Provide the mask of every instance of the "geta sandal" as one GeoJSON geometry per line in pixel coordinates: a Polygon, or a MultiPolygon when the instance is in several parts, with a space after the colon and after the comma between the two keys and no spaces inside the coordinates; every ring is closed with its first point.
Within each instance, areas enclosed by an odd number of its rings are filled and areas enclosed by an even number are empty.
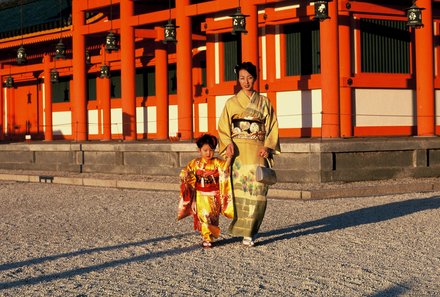
{"type": "Polygon", "coordinates": [[[202,245],[204,248],[208,248],[212,247],[212,243],[208,241],[203,241],[202,245]]]}

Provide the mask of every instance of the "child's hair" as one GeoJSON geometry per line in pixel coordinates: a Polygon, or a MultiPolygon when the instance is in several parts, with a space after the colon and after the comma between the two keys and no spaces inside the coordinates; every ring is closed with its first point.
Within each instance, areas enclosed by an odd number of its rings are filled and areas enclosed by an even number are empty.
{"type": "Polygon", "coordinates": [[[199,138],[198,138],[196,143],[198,148],[200,149],[204,146],[202,145],[208,144],[210,148],[214,150],[216,147],[218,142],[217,138],[213,135],[209,134],[204,134],[199,138]]]}
{"type": "Polygon", "coordinates": [[[239,72],[239,71],[243,69],[247,71],[252,75],[254,79],[257,79],[257,70],[255,65],[250,62],[244,62],[235,66],[234,69],[235,74],[238,76],[239,72]]]}

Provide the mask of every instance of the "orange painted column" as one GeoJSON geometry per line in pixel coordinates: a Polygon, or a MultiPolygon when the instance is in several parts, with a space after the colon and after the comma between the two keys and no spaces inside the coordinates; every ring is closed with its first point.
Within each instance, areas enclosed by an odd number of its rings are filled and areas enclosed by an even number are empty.
{"type": "Polygon", "coordinates": [[[422,18],[424,26],[421,28],[415,29],[415,49],[416,67],[415,71],[416,77],[417,115],[417,132],[418,136],[431,136],[435,134],[435,109],[434,84],[433,31],[432,6],[432,0],[418,0],[417,5],[418,6],[426,9],[422,11],[422,18]]]}
{"type": "Polygon", "coordinates": [[[136,121],[136,98],[135,89],[136,91],[135,76],[136,69],[135,66],[135,50],[134,29],[130,24],[129,20],[132,15],[133,17],[134,9],[134,5],[132,0],[124,0],[120,2],[121,20],[121,98],[123,125],[123,140],[137,140],[136,121]]]}
{"type": "Polygon", "coordinates": [[[322,138],[330,138],[339,137],[339,65],[338,42],[338,13],[337,9],[339,1],[335,0],[329,3],[329,18],[320,23],[320,39],[321,61],[321,77],[322,99],[322,138]]]}
{"type": "Polygon", "coordinates": [[[247,0],[245,1],[241,1],[242,11],[243,15],[248,15],[246,18],[246,30],[249,32],[241,35],[242,39],[242,62],[251,62],[256,65],[259,77],[254,86],[255,90],[259,90],[259,81],[261,77],[260,73],[259,56],[258,30],[258,13],[257,6],[253,0],[247,0]]]}
{"type": "MultiPolygon", "coordinates": [[[[0,76],[0,78],[2,85],[0,89],[0,140],[4,140],[4,98],[4,93],[5,87],[3,87],[3,86],[6,76],[0,76]]],[[[0,67],[1,69],[1,64],[0,67]]]]}
{"type": "Polygon", "coordinates": [[[266,42],[266,78],[267,82],[264,88],[267,92],[267,95],[276,110],[276,94],[273,90],[272,86],[276,79],[276,63],[275,59],[276,55],[275,40],[275,26],[266,26],[265,30],[266,42]]]}
{"type": "Polygon", "coordinates": [[[206,42],[206,77],[207,91],[208,113],[208,131],[213,134],[217,134],[216,107],[216,97],[213,93],[213,88],[215,87],[216,81],[215,73],[218,66],[216,63],[215,50],[216,34],[208,34],[206,42]]]}
{"type": "Polygon", "coordinates": [[[156,74],[155,78],[156,94],[157,110],[156,108],[157,120],[157,134],[156,138],[161,140],[168,139],[169,133],[169,114],[168,107],[169,109],[168,90],[168,55],[166,46],[161,42],[156,42],[155,55],[155,61],[156,59],[155,68],[156,74]]]}
{"type": "Polygon", "coordinates": [[[87,116],[87,96],[86,79],[85,48],[85,37],[81,32],[81,28],[85,23],[84,12],[81,10],[83,1],[75,0],[72,3],[72,14],[73,30],[72,41],[73,63],[72,61],[73,69],[73,85],[71,97],[72,113],[72,136],[74,140],[79,141],[87,140],[88,129],[87,116]]]}
{"type": "Polygon", "coordinates": [[[111,82],[110,78],[101,78],[96,81],[99,83],[99,90],[98,94],[101,105],[102,110],[103,130],[103,140],[107,141],[112,139],[111,134],[111,82]]]}
{"type": "Polygon", "coordinates": [[[339,30],[339,56],[341,84],[340,87],[340,137],[353,137],[353,131],[352,122],[353,117],[352,112],[352,88],[350,87],[352,83],[351,72],[351,46],[350,48],[351,41],[350,26],[351,22],[349,13],[344,13],[340,15],[339,30]]]}
{"type": "Polygon", "coordinates": [[[190,4],[190,0],[180,0],[176,2],[176,22],[179,27],[177,31],[176,58],[177,56],[177,84],[178,124],[178,132],[180,132],[181,138],[183,140],[188,140],[193,138],[193,93],[192,70],[192,37],[191,18],[185,15],[185,7],[190,4]]]}
{"type": "Polygon", "coordinates": [[[53,141],[53,130],[52,99],[52,83],[50,80],[51,62],[51,58],[49,54],[45,54],[43,58],[44,70],[44,128],[44,141],[53,141]]]}
{"type": "Polygon", "coordinates": [[[13,139],[12,138],[15,134],[15,128],[14,130],[15,122],[15,85],[14,87],[8,88],[7,89],[7,116],[6,114],[7,122],[7,132],[9,139],[13,139]]]}

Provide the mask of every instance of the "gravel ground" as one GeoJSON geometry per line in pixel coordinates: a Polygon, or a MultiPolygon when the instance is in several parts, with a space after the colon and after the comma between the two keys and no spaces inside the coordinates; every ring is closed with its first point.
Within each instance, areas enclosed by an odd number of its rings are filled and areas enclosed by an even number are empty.
{"type": "MultiPolygon", "coordinates": [[[[256,246],[252,248],[242,246],[239,238],[230,237],[225,233],[212,249],[202,249],[200,236],[193,231],[190,218],[176,222],[177,193],[173,192],[126,190],[38,183],[21,183],[0,181],[0,296],[255,296],[440,296],[440,193],[416,194],[361,198],[350,198],[314,201],[269,200],[267,211],[256,246]]],[[[222,218],[221,227],[226,231],[229,220],[222,218]]]]}

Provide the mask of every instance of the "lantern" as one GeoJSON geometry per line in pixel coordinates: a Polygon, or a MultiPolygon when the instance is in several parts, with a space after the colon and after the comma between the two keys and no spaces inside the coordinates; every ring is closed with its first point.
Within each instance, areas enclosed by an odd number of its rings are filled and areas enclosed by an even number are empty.
{"type": "Polygon", "coordinates": [[[27,63],[27,55],[23,46],[20,46],[20,47],[17,52],[17,58],[16,60],[18,65],[22,65],[27,63]]]}
{"type": "Polygon", "coordinates": [[[105,51],[109,52],[116,51],[119,49],[117,37],[111,30],[106,37],[105,46],[105,51]]]}
{"type": "Polygon", "coordinates": [[[59,82],[59,71],[58,73],[57,69],[52,69],[50,73],[50,80],[52,83],[56,83],[59,82]]]}
{"type": "Polygon", "coordinates": [[[10,75],[6,78],[5,85],[8,88],[13,88],[14,86],[14,80],[12,76],[10,75]]]}
{"type": "Polygon", "coordinates": [[[100,71],[100,78],[110,78],[110,67],[107,65],[105,64],[101,66],[100,71]]]}
{"type": "Polygon", "coordinates": [[[177,43],[176,34],[176,30],[177,26],[174,25],[170,19],[166,25],[164,27],[164,38],[163,43],[166,44],[169,42],[177,43]]]}
{"type": "Polygon", "coordinates": [[[239,7],[237,7],[237,11],[231,16],[232,18],[232,34],[235,35],[238,33],[247,33],[246,28],[246,17],[249,15],[243,15],[241,12],[241,8],[239,7]]]}
{"type": "Polygon", "coordinates": [[[55,51],[55,58],[58,59],[65,59],[65,47],[61,39],[59,39],[61,40],[57,43],[55,51]]]}
{"type": "Polygon", "coordinates": [[[423,27],[422,18],[422,10],[424,10],[424,8],[421,8],[416,5],[414,1],[412,6],[410,8],[406,9],[407,11],[407,26],[415,28],[418,28],[423,27]]]}
{"type": "Polygon", "coordinates": [[[328,1],[326,0],[319,0],[314,2],[315,17],[314,18],[319,20],[320,21],[324,21],[324,20],[329,18],[328,13],[328,1]]]}

